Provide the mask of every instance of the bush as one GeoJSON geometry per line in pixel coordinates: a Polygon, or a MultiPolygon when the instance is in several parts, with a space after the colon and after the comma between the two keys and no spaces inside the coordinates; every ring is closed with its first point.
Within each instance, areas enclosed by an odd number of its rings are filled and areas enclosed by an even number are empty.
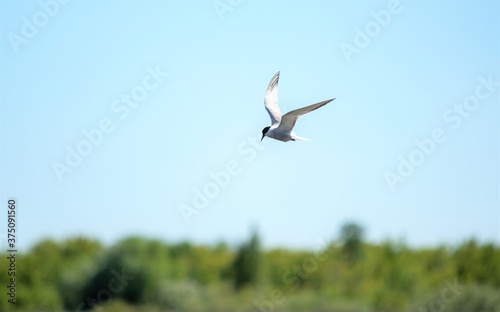
{"type": "Polygon", "coordinates": [[[496,312],[500,311],[500,293],[499,289],[495,289],[487,286],[476,286],[468,286],[462,294],[458,295],[458,297],[450,303],[450,311],[457,312],[496,312]]]}
{"type": "Polygon", "coordinates": [[[155,302],[158,306],[167,311],[203,311],[206,304],[204,288],[195,282],[191,281],[178,282],[172,281],[164,281],[159,285],[155,302]]]}

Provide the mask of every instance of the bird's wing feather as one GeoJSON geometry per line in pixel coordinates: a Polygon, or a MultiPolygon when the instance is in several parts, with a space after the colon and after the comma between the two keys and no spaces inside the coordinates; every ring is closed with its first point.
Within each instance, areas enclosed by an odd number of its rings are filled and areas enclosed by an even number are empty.
{"type": "Polygon", "coordinates": [[[264,100],[265,107],[269,114],[272,122],[272,125],[281,123],[282,114],[278,105],[278,83],[280,72],[278,71],[273,77],[270,82],[267,89],[264,100]]]}
{"type": "Polygon", "coordinates": [[[285,132],[293,131],[292,130],[298,118],[303,115],[308,113],[321,107],[334,100],[335,98],[320,102],[301,108],[291,111],[284,115],[283,116],[280,123],[278,128],[275,130],[285,132]]]}

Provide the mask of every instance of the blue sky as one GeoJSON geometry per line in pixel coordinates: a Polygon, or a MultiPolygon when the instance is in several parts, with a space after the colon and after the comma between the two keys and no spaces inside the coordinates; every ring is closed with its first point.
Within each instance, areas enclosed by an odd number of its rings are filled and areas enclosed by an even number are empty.
{"type": "Polygon", "coordinates": [[[455,244],[473,236],[481,240],[500,242],[499,159],[500,4],[496,1],[367,1],[191,1],[106,1],[4,1],[0,2],[1,202],[0,231],[4,245],[7,198],[18,199],[18,241],[23,249],[48,236],[57,239],[84,234],[111,243],[130,234],[175,241],[187,239],[199,243],[213,243],[221,239],[233,244],[247,238],[252,227],[257,227],[266,247],[315,248],[320,240],[335,238],[341,225],[352,220],[364,226],[368,240],[402,239],[413,246],[431,246],[443,243],[455,244]],[[262,101],[269,79],[280,70],[279,99],[283,112],[334,97],[336,101],[298,120],[296,133],[313,141],[284,143],[268,139],[259,144],[261,130],[270,123],[262,101]]]}

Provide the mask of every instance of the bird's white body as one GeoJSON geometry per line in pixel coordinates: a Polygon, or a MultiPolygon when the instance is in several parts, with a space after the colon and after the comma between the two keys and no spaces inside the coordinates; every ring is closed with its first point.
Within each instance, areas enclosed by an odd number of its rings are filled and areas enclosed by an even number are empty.
{"type": "Polygon", "coordinates": [[[283,116],[278,105],[278,83],[280,72],[277,72],[270,81],[266,92],[264,101],[265,107],[269,114],[272,122],[272,125],[263,129],[262,134],[263,134],[262,139],[266,136],[284,142],[299,140],[309,140],[304,138],[299,137],[294,133],[293,128],[296,122],[299,117],[321,107],[334,100],[335,99],[331,99],[314,104],[298,109],[291,111],[284,115],[283,116]]]}
{"type": "Polygon", "coordinates": [[[295,134],[293,130],[291,131],[280,131],[279,126],[280,125],[275,125],[270,128],[265,135],[265,136],[278,140],[285,142],[298,140],[310,140],[308,139],[299,137],[295,134]]]}

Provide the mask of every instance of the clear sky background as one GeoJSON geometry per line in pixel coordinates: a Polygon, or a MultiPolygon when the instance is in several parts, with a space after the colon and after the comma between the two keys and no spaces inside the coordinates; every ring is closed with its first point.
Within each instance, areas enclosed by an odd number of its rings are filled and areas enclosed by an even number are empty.
{"type": "Polygon", "coordinates": [[[499,1],[401,1],[380,25],[373,13],[388,9],[388,1],[221,1],[219,14],[213,1],[73,1],[63,4],[45,1],[0,1],[1,199],[0,233],[5,248],[6,202],[10,196],[18,199],[18,240],[22,250],[47,237],[58,239],[84,234],[110,244],[132,234],[171,241],[190,240],[201,244],[224,240],[232,244],[247,238],[253,226],[258,228],[266,247],[316,248],[319,239],[335,239],[342,224],[353,220],[365,227],[368,240],[402,239],[415,247],[458,243],[473,236],[482,241],[500,242],[499,161],[499,87],[482,85],[479,77],[499,82],[500,10],[499,1]],[[270,122],[262,100],[270,79],[279,69],[279,101],[283,112],[335,97],[335,101],[298,120],[296,133],[313,141],[284,143],[266,138],[263,145],[251,145],[270,122]],[[102,121],[112,128],[76,167],[58,177],[53,168],[54,161],[66,166],[67,150],[85,146],[83,132],[98,128],[102,121]],[[212,196],[205,208],[186,222],[179,208],[191,205],[196,191],[207,192],[212,196]],[[391,188],[385,177],[389,171],[397,175],[402,156],[407,160],[411,154],[420,165],[391,188]],[[415,140],[428,140],[434,131],[442,131],[441,140],[423,159],[415,140]],[[221,172],[229,165],[235,174],[223,189],[214,190],[211,172],[221,172]],[[122,98],[133,93],[144,100],[130,109],[122,98]],[[465,102],[474,109],[460,113],[454,106],[465,102]],[[348,45],[358,50],[349,56],[341,49],[348,45]],[[158,84],[150,72],[156,70],[169,76],[157,76],[158,84]],[[363,42],[357,30],[371,34],[363,42]],[[151,89],[142,94],[143,82],[151,89]]]}

